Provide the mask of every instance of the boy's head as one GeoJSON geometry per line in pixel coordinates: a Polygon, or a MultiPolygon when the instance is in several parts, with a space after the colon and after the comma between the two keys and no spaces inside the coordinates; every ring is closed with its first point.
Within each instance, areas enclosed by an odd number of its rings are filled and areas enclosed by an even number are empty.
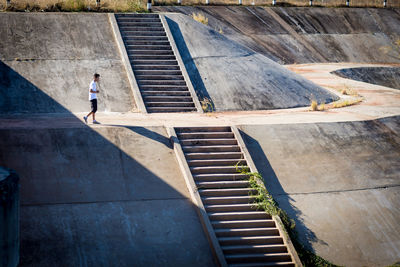
{"type": "Polygon", "coordinates": [[[93,77],[95,79],[93,80],[97,82],[98,80],[99,82],[100,76],[100,74],[96,73],[95,73],[93,77]]]}

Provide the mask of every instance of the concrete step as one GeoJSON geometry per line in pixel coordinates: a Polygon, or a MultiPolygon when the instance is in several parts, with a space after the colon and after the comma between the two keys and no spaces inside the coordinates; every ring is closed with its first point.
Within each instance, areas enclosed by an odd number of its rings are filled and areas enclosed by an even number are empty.
{"type": "Polygon", "coordinates": [[[188,91],[142,91],[142,95],[143,97],[150,96],[182,96],[191,97],[190,92],[188,91]]]}
{"type": "Polygon", "coordinates": [[[172,51],[172,47],[168,45],[126,45],[127,51],[144,51],[142,52],[151,51],[155,51],[153,50],[162,51],[172,51]]]}
{"type": "Polygon", "coordinates": [[[170,70],[176,70],[180,71],[180,67],[177,65],[134,65],[136,66],[132,66],[134,71],[147,71],[151,70],[155,71],[170,70]]]}
{"type": "Polygon", "coordinates": [[[175,60],[164,60],[156,59],[158,60],[140,59],[142,60],[135,59],[131,59],[130,61],[134,68],[136,64],[137,65],[155,65],[155,67],[160,66],[166,65],[171,66],[171,65],[174,66],[178,65],[178,62],[175,60]]]}
{"type": "Polygon", "coordinates": [[[286,246],[284,245],[279,244],[277,245],[247,245],[229,246],[225,246],[221,247],[225,255],[226,254],[243,254],[264,253],[287,253],[288,251],[286,246]]]}
{"type": "Polygon", "coordinates": [[[224,173],[238,173],[238,172],[235,166],[203,166],[199,167],[190,167],[192,174],[208,174],[213,173],[211,174],[224,173]]]}
{"type": "Polygon", "coordinates": [[[165,38],[161,38],[164,40],[135,40],[137,39],[131,40],[125,40],[125,46],[126,44],[127,48],[130,48],[130,46],[146,46],[144,47],[151,46],[157,46],[166,47],[170,47],[170,44],[166,36],[165,38]]]}
{"type": "Polygon", "coordinates": [[[197,182],[196,184],[198,189],[213,189],[232,188],[248,188],[249,186],[249,182],[246,180],[241,180],[237,181],[222,181],[202,182],[197,182]]]}
{"type": "Polygon", "coordinates": [[[181,71],[179,70],[134,70],[134,74],[137,75],[150,75],[154,76],[155,75],[182,75],[181,71]]]}
{"type": "Polygon", "coordinates": [[[168,113],[175,112],[173,113],[182,112],[195,112],[197,111],[195,107],[146,107],[147,111],[150,113],[168,113]]]}
{"type": "Polygon", "coordinates": [[[245,160],[243,159],[207,159],[205,160],[201,159],[198,159],[194,160],[187,160],[189,166],[191,167],[210,166],[235,166],[236,164],[243,165],[247,165],[245,160]]]}
{"type": "Polygon", "coordinates": [[[243,180],[247,180],[248,178],[248,176],[244,174],[238,173],[225,173],[223,174],[199,174],[193,175],[193,177],[197,182],[206,181],[230,181],[243,180]]]}
{"type": "Polygon", "coordinates": [[[292,261],[291,257],[289,253],[274,253],[270,254],[262,253],[258,253],[256,254],[244,254],[230,255],[226,255],[226,260],[230,263],[240,263],[259,262],[257,263],[266,262],[290,262],[292,261]]]}
{"type": "Polygon", "coordinates": [[[238,160],[243,158],[243,154],[240,152],[216,152],[214,153],[186,153],[185,156],[187,160],[203,160],[222,159],[234,159],[238,160]]]}
{"type": "Polygon", "coordinates": [[[235,145],[222,145],[218,146],[182,146],[182,148],[185,153],[188,152],[192,152],[190,153],[197,152],[239,152],[241,151],[239,146],[235,145]]]}
{"type": "Polygon", "coordinates": [[[130,20],[119,20],[118,23],[119,28],[124,27],[159,27],[163,28],[163,24],[159,21],[157,20],[144,22],[141,20],[132,21],[130,20]]]}
{"type": "Polygon", "coordinates": [[[215,197],[206,197],[202,198],[204,205],[222,205],[241,204],[248,204],[253,202],[256,201],[256,196],[252,196],[246,195],[244,196],[235,196],[215,197]]]}
{"type": "Polygon", "coordinates": [[[145,19],[150,18],[158,18],[159,20],[159,15],[157,14],[139,13],[116,13],[115,15],[118,19],[121,18],[141,18],[145,19]]]}
{"type": "Polygon", "coordinates": [[[229,264],[230,267],[256,267],[260,266],[265,267],[275,266],[280,267],[294,267],[296,266],[294,262],[268,262],[270,263],[265,262],[257,263],[254,262],[250,263],[241,263],[229,264]]]}
{"type": "Polygon", "coordinates": [[[137,75],[135,74],[136,79],[139,80],[150,80],[150,81],[154,80],[163,81],[178,80],[184,80],[184,77],[181,75],[137,75]]]}
{"type": "Polygon", "coordinates": [[[279,231],[277,228],[273,227],[264,227],[262,228],[250,228],[230,229],[215,229],[215,234],[216,232],[217,237],[233,237],[238,236],[242,237],[253,236],[279,236],[279,231]]]}
{"type": "Polygon", "coordinates": [[[258,244],[265,244],[263,245],[270,244],[284,244],[283,241],[282,237],[278,236],[274,236],[270,237],[271,236],[253,236],[249,237],[224,237],[218,238],[221,246],[243,245],[258,244]]]}
{"type": "Polygon", "coordinates": [[[200,189],[198,190],[202,198],[203,197],[214,197],[233,196],[243,196],[250,195],[251,193],[255,194],[258,192],[254,189],[250,188],[233,188],[229,189],[200,189]]]}
{"type": "Polygon", "coordinates": [[[157,61],[166,60],[175,60],[175,56],[173,55],[135,55],[137,54],[133,55],[129,54],[128,57],[132,60],[159,60],[157,61]]]}
{"type": "Polygon", "coordinates": [[[125,30],[127,31],[121,31],[121,34],[123,38],[128,37],[135,37],[133,38],[140,37],[154,36],[157,37],[163,37],[167,36],[165,32],[166,31],[136,31],[128,30],[130,31],[125,30]]]}
{"type": "Polygon", "coordinates": [[[146,32],[155,31],[164,32],[164,29],[161,24],[161,26],[150,26],[152,27],[146,26],[140,26],[131,25],[127,26],[119,26],[120,30],[125,33],[128,32],[135,32],[139,31],[142,32],[146,32]]]}
{"type": "Polygon", "coordinates": [[[163,56],[174,55],[173,51],[171,50],[127,50],[128,54],[134,56],[163,56]]]}
{"type": "Polygon", "coordinates": [[[192,97],[190,96],[152,96],[142,95],[145,102],[192,102],[192,97]]]}
{"type": "Polygon", "coordinates": [[[224,139],[231,138],[235,138],[233,133],[231,132],[201,132],[197,133],[195,132],[192,132],[188,133],[179,133],[178,135],[179,139],[183,140],[186,139],[211,139],[220,138],[224,139]]]}
{"type": "Polygon", "coordinates": [[[145,105],[148,107],[183,107],[194,107],[194,103],[192,102],[145,102],[145,105]]]}
{"type": "Polygon", "coordinates": [[[214,220],[219,221],[224,220],[228,221],[235,220],[246,220],[267,219],[271,219],[271,216],[269,215],[264,211],[246,211],[242,212],[212,212],[208,213],[209,218],[213,221],[214,220]]]}
{"type": "Polygon", "coordinates": [[[125,17],[117,17],[117,22],[118,24],[123,23],[161,23],[161,22],[160,18],[143,18],[125,17]]]}
{"type": "Polygon", "coordinates": [[[231,127],[227,126],[211,126],[209,127],[177,127],[175,128],[177,133],[182,133],[199,132],[232,132],[231,127]]]}
{"type": "Polygon", "coordinates": [[[151,85],[155,86],[159,85],[168,86],[175,86],[173,85],[182,86],[186,86],[186,82],[183,80],[142,80],[138,79],[137,81],[139,85],[140,89],[142,85],[151,85]]]}
{"type": "Polygon", "coordinates": [[[140,88],[142,92],[147,91],[182,91],[189,92],[187,87],[185,86],[160,86],[146,85],[142,85],[140,88]]]}
{"type": "Polygon", "coordinates": [[[249,211],[253,211],[257,210],[257,206],[254,204],[245,203],[241,204],[237,204],[221,205],[206,205],[205,208],[207,212],[236,212],[249,211]]]}
{"type": "Polygon", "coordinates": [[[269,219],[265,219],[247,220],[233,220],[213,221],[212,224],[215,229],[228,228],[241,228],[262,227],[276,227],[275,221],[270,218],[269,219]]]}
{"type": "Polygon", "coordinates": [[[203,146],[220,145],[237,145],[237,143],[236,139],[232,138],[226,139],[219,138],[217,139],[186,139],[180,140],[181,144],[185,146],[200,146],[205,145],[203,146]]]}
{"type": "Polygon", "coordinates": [[[169,43],[168,37],[166,36],[122,36],[122,38],[126,44],[127,43],[133,41],[138,41],[155,42],[163,42],[167,41],[169,43]]]}

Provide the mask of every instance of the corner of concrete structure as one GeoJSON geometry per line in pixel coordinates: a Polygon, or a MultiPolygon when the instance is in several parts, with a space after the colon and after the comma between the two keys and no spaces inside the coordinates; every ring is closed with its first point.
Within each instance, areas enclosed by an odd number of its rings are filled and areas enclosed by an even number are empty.
{"type": "Polygon", "coordinates": [[[175,131],[174,127],[168,127],[167,132],[169,136],[173,146],[178,163],[184,177],[189,193],[190,193],[192,202],[193,202],[208,240],[215,260],[218,266],[224,267],[228,266],[221,248],[203,204],[187,162],[178,138],[175,131]]]}
{"type": "Polygon", "coordinates": [[[115,39],[117,45],[121,56],[122,62],[125,67],[128,78],[130,85],[136,104],[136,105],[140,112],[147,113],[147,110],[144,104],[144,102],[140,92],[139,87],[135,78],[131,64],[125,48],[125,47],[114,13],[108,13],[109,20],[115,39]]]}
{"type": "Polygon", "coordinates": [[[191,81],[184,63],[182,59],[179,51],[177,47],[173,36],[164,14],[159,14],[161,20],[172,48],[174,52],[176,58],[181,69],[183,75],[186,82],[196,108],[198,112],[203,113],[203,110],[195,90],[191,81]]]}

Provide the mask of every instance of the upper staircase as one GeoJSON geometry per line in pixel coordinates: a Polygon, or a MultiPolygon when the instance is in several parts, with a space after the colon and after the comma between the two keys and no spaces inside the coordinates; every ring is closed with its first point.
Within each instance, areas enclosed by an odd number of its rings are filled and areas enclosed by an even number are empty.
{"type": "Polygon", "coordinates": [[[161,20],[158,14],[115,14],[116,18],[125,47],[147,112],[188,112],[197,111],[189,90],[161,20]]]}

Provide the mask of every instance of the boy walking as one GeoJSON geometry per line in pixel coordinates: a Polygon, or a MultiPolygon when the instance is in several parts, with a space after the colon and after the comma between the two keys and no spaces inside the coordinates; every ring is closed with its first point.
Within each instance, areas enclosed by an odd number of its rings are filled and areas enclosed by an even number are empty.
{"type": "Polygon", "coordinates": [[[99,92],[99,90],[97,88],[97,81],[98,83],[100,79],[100,75],[97,73],[95,73],[93,77],[93,81],[90,83],[89,90],[89,99],[91,103],[91,111],[88,115],[83,117],[84,119],[86,124],[87,124],[87,120],[90,115],[93,115],[93,124],[98,124],[100,123],[95,120],[95,114],[97,110],[97,95],[99,92]]]}

